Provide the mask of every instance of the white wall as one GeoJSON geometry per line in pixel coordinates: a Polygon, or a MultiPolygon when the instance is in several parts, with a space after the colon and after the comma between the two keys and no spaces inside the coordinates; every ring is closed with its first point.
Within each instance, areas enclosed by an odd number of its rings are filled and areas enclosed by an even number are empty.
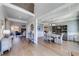
{"type": "Polygon", "coordinates": [[[41,28],[39,29],[41,30],[38,29],[38,37],[43,37],[44,35],[44,25],[42,24],[38,24],[38,28],[41,28]]]}
{"type": "Polygon", "coordinates": [[[38,31],[38,37],[43,37],[44,35],[44,31],[38,31]]]}
{"type": "Polygon", "coordinates": [[[28,34],[30,31],[30,25],[33,24],[34,26],[34,43],[38,44],[37,43],[37,38],[36,34],[37,36],[36,31],[37,27],[36,26],[36,19],[35,18],[31,18],[30,18],[28,23],[27,21],[26,28],[26,38],[30,37],[28,35],[28,34]]]}
{"type": "MultiPolygon", "coordinates": [[[[74,40],[74,36],[78,34],[78,29],[77,20],[73,21],[71,21],[67,23],[68,25],[68,33],[69,38],[68,36],[68,40],[74,40]],[[71,36],[69,36],[69,35],[73,35],[71,36]]],[[[75,41],[79,41],[78,39],[75,39],[75,41]]]]}
{"type": "Polygon", "coordinates": [[[3,7],[0,3],[0,20],[4,20],[4,14],[3,7]]]}
{"type": "Polygon", "coordinates": [[[2,5],[0,3],[0,37],[2,37],[2,23],[1,25],[2,21],[3,19],[4,21],[4,13],[2,5]]]}
{"type": "Polygon", "coordinates": [[[67,22],[68,28],[68,34],[74,34],[78,33],[78,31],[77,20],[73,21],[71,21],[67,22]]]}
{"type": "Polygon", "coordinates": [[[67,34],[68,40],[74,40],[74,36],[78,37],[76,38],[75,41],[79,41],[79,39],[76,39],[79,37],[77,35],[79,34],[78,29],[78,25],[77,20],[73,20],[64,22],[60,23],[63,25],[67,25],[67,34]]]}

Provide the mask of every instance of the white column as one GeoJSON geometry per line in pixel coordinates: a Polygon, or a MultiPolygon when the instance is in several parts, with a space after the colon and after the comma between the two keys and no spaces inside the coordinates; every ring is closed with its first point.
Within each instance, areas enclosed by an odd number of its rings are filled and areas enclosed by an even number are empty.
{"type": "Polygon", "coordinates": [[[38,29],[37,31],[38,22],[36,18],[35,21],[35,43],[38,44],[38,29]]]}

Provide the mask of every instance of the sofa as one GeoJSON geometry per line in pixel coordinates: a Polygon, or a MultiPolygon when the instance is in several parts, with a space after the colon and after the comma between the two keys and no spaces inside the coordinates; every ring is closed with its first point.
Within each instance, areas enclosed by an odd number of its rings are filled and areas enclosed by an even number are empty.
{"type": "Polygon", "coordinates": [[[2,38],[0,41],[0,52],[2,55],[4,51],[9,50],[12,48],[12,38],[10,37],[6,38],[2,38]]]}

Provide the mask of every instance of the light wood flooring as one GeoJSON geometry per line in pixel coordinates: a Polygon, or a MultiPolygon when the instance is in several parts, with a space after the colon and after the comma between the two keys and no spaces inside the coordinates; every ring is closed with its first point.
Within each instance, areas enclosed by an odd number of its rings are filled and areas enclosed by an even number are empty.
{"type": "Polygon", "coordinates": [[[38,44],[37,45],[32,43],[28,43],[28,40],[26,39],[15,39],[13,43],[13,47],[12,47],[11,51],[9,51],[5,52],[2,56],[69,56],[74,55],[79,56],[79,44],[77,43],[72,42],[68,41],[63,41],[65,42],[61,45],[57,44],[50,42],[52,43],[46,42],[41,38],[40,37],[38,44]]]}

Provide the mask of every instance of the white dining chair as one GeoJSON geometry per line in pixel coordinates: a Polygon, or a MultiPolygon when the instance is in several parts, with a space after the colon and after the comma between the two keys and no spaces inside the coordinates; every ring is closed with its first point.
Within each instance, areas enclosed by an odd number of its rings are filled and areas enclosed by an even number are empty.
{"type": "Polygon", "coordinates": [[[52,39],[53,41],[54,39],[51,35],[49,38],[51,44],[52,39]]]}
{"type": "Polygon", "coordinates": [[[62,35],[56,35],[55,42],[55,43],[60,44],[64,43],[63,42],[63,37],[64,33],[60,34],[62,35]]]}
{"type": "Polygon", "coordinates": [[[51,39],[51,33],[44,33],[44,40],[47,41],[51,41],[52,37],[51,39]]]}

